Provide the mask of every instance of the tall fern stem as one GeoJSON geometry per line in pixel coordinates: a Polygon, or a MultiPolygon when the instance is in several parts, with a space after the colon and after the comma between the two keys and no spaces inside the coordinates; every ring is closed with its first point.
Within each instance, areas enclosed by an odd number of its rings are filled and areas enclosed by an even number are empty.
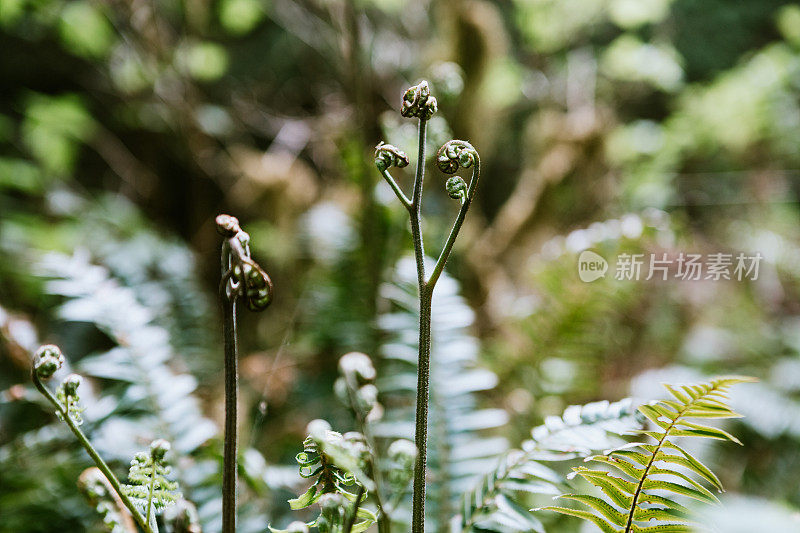
{"type": "Polygon", "coordinates": [[[224,347],[225,421],[223,469],[223,532],[235,533],[236,523],[236,489],[237,481],[238,417],[237,409],[238,401],[238,351],[236,329],[236,301],[223,297],[223,319],[224,347]]]}
{"type": "Polygon", "coordinates": [[[222,277],[219,290],[223,311],[225,406],[225,425],[223,471],[223,533],[236,533],[238,431],[238,353],[236,323],[237,300],[241,297],[245,299],[250,311],[262,311],[272,302],[273,287],[269,276],[250,258],[249,235],[241,229],[237,218],[227,215],[219,215],[216,220],[218,232],[224,237],[221,250],[221,263],[222,277]]]}

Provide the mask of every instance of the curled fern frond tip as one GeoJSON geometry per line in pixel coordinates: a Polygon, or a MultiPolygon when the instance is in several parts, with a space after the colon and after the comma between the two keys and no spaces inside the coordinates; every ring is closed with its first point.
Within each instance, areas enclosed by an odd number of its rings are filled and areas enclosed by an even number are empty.
{"type": "Polygon", "coordinates": [[[418,84],[409,88],[404,93],[401,110],[402,117],[411,118],[416,117],[422,120],[428,120],[438,111],[438,104],[436,98],[430,95],[430,89],[427,81],[423,80],[418,84]]]}
{"type": "Polygon", "coordinates": [[[437,154],[437,165],[442,172],[448,174],[452,174],[458,171],[460,167],[468,168],[479,161],[479,156],[477,151],[469,142],[461,140],[451,140],[444,144],[439,150],[437,154]]]}
{"type": "Polygon", "coordinates": [[[217,232],[226,237],[232,237],[242,230],[240,229],[238,218],[225,214],[221,214],[216,217],[217,232]]]}
{"type": "Polygon", "coordinates": [[[462,203],[465,201],[467,193],[467,186],[465,181],[460,176],[453,176],[446,181],[446,190],[450,198],[455,199],[459,199],[462,203]]]}
{"type": "Polygon", "coordinates": [[[406,153],[394,146],[383,142],[380,142],[375,149],[375,165],[381,172],[391,167],[395,167],[402,168],[408,166],[409,162],[409,158],[406,153]]]}
{"type": "Polygon", "coordinates": [[[150,446],[150,451],[151,455],[155,461],[163,461],[165,456],[169,451],[171,447],[170,443],[164,439],[157,439],[152,442],[150,446]]]}
{"type": "Polygon", "coordinates": [[[364,353],[358,352],[350,352],[341,357],[339,361],[339,370],[346,377],[352,375],[361,381],[366,382],[373,381],[376,377],[377,373],[370,357],[364,353]]]}
{"type": "Polygon", "coordinates": [[[77,391],[82,381],[81,375],[74,374],[70,374],[64,381],[62,385],[64,390],[64,394],[68,397],[73,397],[77,396],[77,391]]]}
{"type": "Polygon", "coordinates": [[[267,274],[250,256],[250,236],[241,227],[237,218],[226,214],[222,214],[216,217],[217,231],[227,239],[223,244],[223,279],[220,291],[224,288],[226,297],[232,300],[243,295],[246,299],[248,308],[252,311],[262,311],[271,304],[274,290],[271,279],[267,274]]]}
{"type": "Polygon", "coordinates": [[[59,347],[51,344],[47,344],[40,347],[36,352],[34,356],[34,370],[37,376],[42,379],[49,379],[64,365],[65,358],[59,347]]]}

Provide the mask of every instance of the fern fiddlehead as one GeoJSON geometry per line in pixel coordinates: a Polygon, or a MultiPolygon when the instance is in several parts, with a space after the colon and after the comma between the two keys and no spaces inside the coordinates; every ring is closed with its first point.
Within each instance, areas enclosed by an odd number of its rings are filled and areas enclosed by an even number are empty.
{"type": "Polygon", "coordinates": [[[688,419],[720,419],[741,417],[727,405],[727,390],[735,384],[755,381],[749,377],[732,376],[713,379],[709,382],[695,385],[665,386],[673,398],[639,406],[639,411],[653,423],[656,430],[637,430],[633,432],[653,439],[655,443],[635,442],[586,459],[606,465],[611,471],[579,467],[575,468],[572,476],[579,476],[603,491],[605,497],[579,494],[567,494],[559,497],[589,506],[592,511],[553,506],[542,508],[592,522],[604,533],[681,533],[691,531],[691,521],[687,516],[686,508],[673,500],[675,496],[683,496],[707,503],[715,503],[719,501],[697,478],[701,479],[718,490],[723,491],[720,481],[712,471],[674,441],[675,437],[696,437],[741,443],[732,435],[719,428],[693,422],[688,419]],[[651,526],[641,525],[654,519],[659,525],[651,526]],[[666,480],[662,477],[670,477],[678,481],[666,480]]]}
{"type": "Polygon", "coordinates": [[[414,471],[412,510],[412,533],[423,533],[425,516],[425,477],[427,458],[427,429],[430,375],[431,325],[431,311],[433,290],[443,270],[467,213],[476,189],[480,173],[478,152],[466,141],[451,140],[440,149],[437,158],[440,170],[446,173],[454,173],[461,167],[475,167],[468,188],[461,178],[449,178],[445,188],[452,198],[461,200],[461,208],[430,276],[426,275],[424,262],[425,254],[421,223],[422,190],[424,181],[426,132],[427,122],[438,110],[437,99],[431,95],[428,83],[423,81],[405,91],[400,112],[403,117],[418,118],[418,154],[412,196],[408,198],[387,170],[391,167],[406,167],[409,161],[406,154],[393,146],[381,143],[376,147],[375,164],[382,176],[389,184],[402,204],[409,212],[417,271],[419,304],[419,339],[418,370],[415,425],[415,443],[419,452],[414,471]]]}
{"type": "Polygon", "coordinates": [[[271,303],[273,295],[273,286],[271,280],[261,267],[250,258],[249,235],[242,230],[237,219],[229,215],[221,214],[216,219],[217,230],[224,238],[221,249],[221,263],[222,277],[219,290],[223,308],[225,395],[225,429],[223,467],[223,533],[236,533],[236,501],[238,439],[237,435],[238,371],[238,352],[236,326],[236,303],[240,297],[245,299],[248,307],[252,311],[261,311],[271,303]]]}

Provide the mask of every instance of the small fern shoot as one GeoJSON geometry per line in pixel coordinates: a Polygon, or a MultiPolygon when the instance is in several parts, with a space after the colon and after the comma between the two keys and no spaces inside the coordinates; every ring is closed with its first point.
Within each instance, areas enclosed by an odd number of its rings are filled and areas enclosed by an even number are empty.
{"type": "MultiPolygon", "coordinates": [[[[362,506],[367,498],[367,490],[375,490],[375,483],[365,474],[371,455],[364,436],[356,432],[342,434],[331,430],[330,426],[325,420],[313,420],[308,427],[309,436],[304,440],[304,450],[296,456],[301,477],[316,480],[305,493],[288,501],[292,510],[301,510],[318,503],[321,514],[314,520],[304,525],[310,528],[317,528],[320,533],[362,533],[377,521],[377,515],[362,506]]],[[[268,528],[272,533],[294,533],[299,525],[294,523],[287,529],[268,528]]]]}
{"type": "Polygon", "coordinates": [[[129,484],[124,485],[123,489],[133,502],[143,510],[149,522],[154,522],[156,514],[175,502],[182,494],[175,492],[178,488],[178,483],[166,478],[171,469],[166,462],[165,457],[170,448],[170,443],[163,439],[157,439],[151,443],[149,453],[143,452],[137,453],[131,462],[128,478],[129,484]]]}
{"type": "Polygon", "coordinates": [[[63,410],[55,413],[62,421],[64,416],[69,417],[78,426],[82,425],[83,421],[81,414],[85,409],[80,403],[80,397],[78,393],[78,389],[82,380],[80,376],[75,374],[70,374],[57,389],[56,398],[63,410]]]}
{"type": "Polygon", "coordinates": [[[737,438],[721,429],[690,421],[689,419],[720,419],[741,417],[728,406],[727,390],[735,384],[756,381],[750,377],[728,376],[713,379],[709,382],[693,385],[665,386],[674,399],[651,402],[640,406],[638,410],[656,426],[654,430],[636,430],[631,433],[653,438],[654,443],[635,442],[586,459],[602,464],[611,470],[576,467],[570,477],[580,476],[603,492],[603,497],[579,494],[562,494],[561,499],[576,501],[590,507],[591,511],[554,506],[542,508],[592,522],[604,533],[682,533],[691,531],[691,521],[687,517],[687,509],[675,501],[676,497],[686,497],[707,503],[718,503],[718,499],[698,479],[710,484],[719,491],[723,490],[720,481],[712,471],[674,441],[678,437],[697,437],[741,443],[737,438]],[[651,521],[656,521],[656,525],[645,525],[651,521]]]}

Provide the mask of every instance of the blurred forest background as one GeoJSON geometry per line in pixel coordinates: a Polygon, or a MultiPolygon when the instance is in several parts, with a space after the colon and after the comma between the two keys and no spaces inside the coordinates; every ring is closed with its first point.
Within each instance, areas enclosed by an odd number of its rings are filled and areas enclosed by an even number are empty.
{"type": "MultiPolygon", "coordinates": [[[[221,211],[236,215],[252,237],[253,254],[277,286],[275,303],[263,314],[242,313],[243,501],[241,531],[259,531],[288,521],[286,500],[300,485],[293,463],[309,420],[323,416],[344,432],[354,423],[331,393],[338,357],[353,349],[371,354],[378,365],[389,433],[408,434],[413,384],[395,353],[417,330],[403,304],[415,290],[406,257],[411,249],[406,213],[372,165],[372,148],[382,139],[414,154],[416,123],[398,116],[402,92],[421,79],[428,79],[441,109],[429,127],[430,154],[449,138],[467,139],[479,150],[484,169],[476,200],[452,257],[439,329],[440,349],[433,354],[433,445],[454,443],[467,433],[485,439],[481,458],[440,445],[430,459],[446,473],[431,482],[435,531],[442,531],[460,493],[491,467],[499,453],[529,437],[531,428],[573,404],[605,399],[662,397],[657,384],[736,372],[761,378],[734,394],[734,407],[747,417],[733,426],[745,446],[713,446],[704,456],[729,490],[726,531],[799,531],[788,526],[764,527],[767,516],[784,525],[800,508],[800,92],[800,5],[784,0],[453,0],[404,2],[397,0],[0,0],[0,532],[90,531],[98,519],[74,486],[89,460],[29,385],[30,352],[42,341],[58,343],[93,388],[84,398],[88,433],[120,472],[133,453],[158,436],[172,440],[183,493],[197,504],[207,531],[218,530],[222,404],[221,314],[215,298],[219,275],[219,239],[212,221],[221,211]],[[591,284],[577,278],[577,254],[588,247],[611,259],[619,253],[762,253],[758,281],[616,281],[611,274],[591,284]],[[456,393],[471,414],[452,413],[456,393]]],[[[443,239],[458,207],[445,194],[441,175],[431,165],[425,210],[429,247],[443,239]]],[[[579,532],[578,520],[541,515],[549,531],[579,532]]]]}

